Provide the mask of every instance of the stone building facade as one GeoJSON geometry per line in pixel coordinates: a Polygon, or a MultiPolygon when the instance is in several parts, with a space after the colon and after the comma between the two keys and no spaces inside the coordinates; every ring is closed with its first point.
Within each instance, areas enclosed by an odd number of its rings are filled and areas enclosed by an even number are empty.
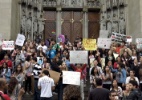
{"type": "Polygon", "coordinates": [[[142,36],[142,11],[141,13],[142,7],[142,0],[0,0],[0,37],[2,37],[5,39],[16,39],[17,34],[20,33],[25,35],[28,39],[32,39],[33,41],[36,36],[45,39],[51,36],[55,38],[60,34],[63,34],[67,36],[71,41],[77,36],[79,36],[89,38],[98,38],[99,34],[99,30],[109,30],[109,36],[112,32],[116,32],[118,33],[131,35],[134,39],[132,40],[135,41],[135,38],[140,37],[142,36]]]}

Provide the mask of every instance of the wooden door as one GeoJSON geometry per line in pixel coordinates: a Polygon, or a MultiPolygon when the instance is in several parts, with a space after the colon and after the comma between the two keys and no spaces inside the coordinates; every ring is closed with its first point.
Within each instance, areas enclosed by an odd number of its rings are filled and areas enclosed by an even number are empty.
{"type": "Polygon", "coordinates": [[[89,19],[88,24],[88,38],[93,38],[97,39],[99,37],[100,23],[99,25],[100,14],[97,12],[88,12],[88,21],[89,19]]]}
{"type": "Polygon", "coordinates": [[[77,35],[78,36],[82,37],[82,19],[83,17],[82,12],[72,11],[63,11],[62,14],[62,34],[66,35],[69,39],[71,42],[75,42],[74,41],[77,35]]]}
{"type": "Polygon", "coordinates": [[[53,39],[57,40],[56,39],[56,11],[45,11],[44,16],[45,20],[46,18],[45,25],[45,29],[44,33],[45,31],[44,35],[46,36],[44,36],[46,40],[47,37],[48,39],[50,35],[53,39]]]}

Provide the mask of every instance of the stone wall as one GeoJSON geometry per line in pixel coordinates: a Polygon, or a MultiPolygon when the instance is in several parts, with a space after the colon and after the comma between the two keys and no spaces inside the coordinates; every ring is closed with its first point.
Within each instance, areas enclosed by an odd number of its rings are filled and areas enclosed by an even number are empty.
{"type": "Polygon", "coordinates": [[[11,33],[11,4],[12,0],[0,0],[0,34],[3,38],[4,39],[10,39],[11,33]]]}
{"type": "Polygon", "coordinates": [[[132,36],[133,37],[133,41],[135,44],[135,38],[142,38],[142,0],[127,0],[127,34],[132,36]]]}

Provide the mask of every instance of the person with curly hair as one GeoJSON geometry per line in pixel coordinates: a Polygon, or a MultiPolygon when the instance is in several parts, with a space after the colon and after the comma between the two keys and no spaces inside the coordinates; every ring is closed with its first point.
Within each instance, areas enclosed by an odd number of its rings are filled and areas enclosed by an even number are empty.
{"type": "Polygon", "coordinates": [[[63,93],[64,91],[63,96],[63,100],[81,100],[81,95],[80,88],[77,86],[73,85],[69,85],[65,87],[63,93]]]}

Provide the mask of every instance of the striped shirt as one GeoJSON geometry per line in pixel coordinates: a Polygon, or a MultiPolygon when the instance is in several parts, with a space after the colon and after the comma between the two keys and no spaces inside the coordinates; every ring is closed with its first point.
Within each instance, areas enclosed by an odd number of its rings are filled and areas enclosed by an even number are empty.
{"type": "Polygon", "coordinates": [[[35,64],[33,68],[33,74],[35,79],[38,79],[40,74],[42,70],[41,66],[37,64],[35,64]]]}

